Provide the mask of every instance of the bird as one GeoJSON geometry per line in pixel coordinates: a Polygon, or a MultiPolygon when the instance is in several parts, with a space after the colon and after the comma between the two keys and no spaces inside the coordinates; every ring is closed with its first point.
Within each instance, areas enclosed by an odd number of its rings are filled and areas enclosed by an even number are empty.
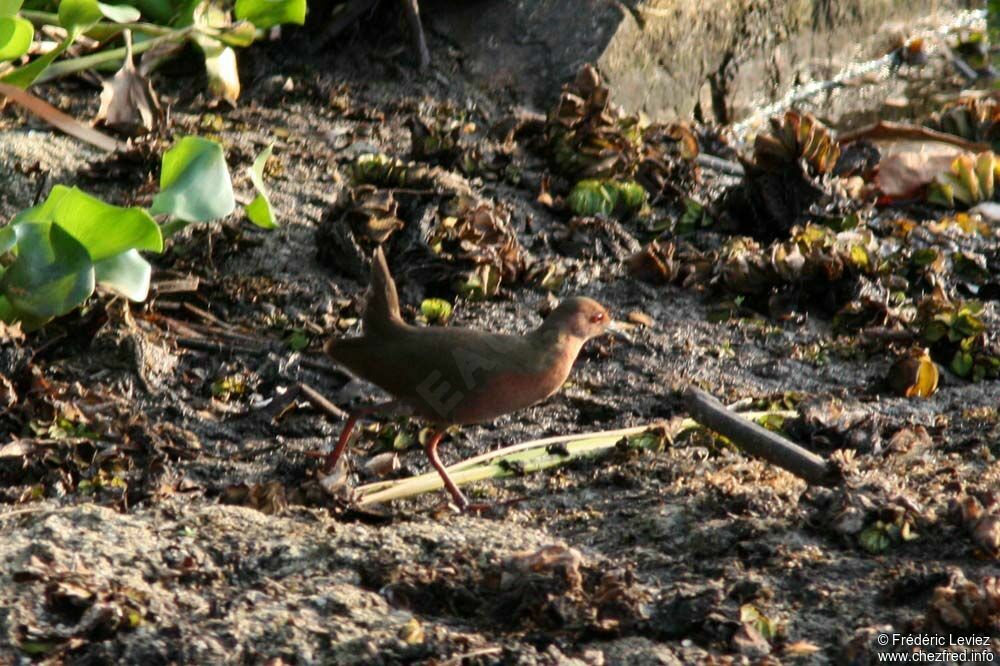
{"type": "Polygon", "coordinates": [[[353,429],[358,420],[367,415],[408,413],[427,422],[432,427],[423,449],[457,507],[462,511],[478,511],[486,507],[470,504],[448,474],[436,451],[447,427],[493,421],[500,416],[539,403],[557,392],[569,375],[576,359],[586,341],[617,328],[605,307],[588,297],[565,298],[535,330],[520,336],[459,327],[419,327],[405,323],[401,315],[398,294],[381,246],[377,247],[372,257],[370,292],[363,316],[363,335],[354,338],[330,337],[323,349],[331,359],[359,377],[383,389],[394,398],[390,401],[351,410],[336,444],[324,461],[323,472],[332,474],[347,447],[353,429]]]}

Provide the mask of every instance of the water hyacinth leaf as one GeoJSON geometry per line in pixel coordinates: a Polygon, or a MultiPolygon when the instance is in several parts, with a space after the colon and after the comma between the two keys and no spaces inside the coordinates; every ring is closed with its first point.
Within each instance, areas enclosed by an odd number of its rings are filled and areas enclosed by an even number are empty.
{"type": "Polygon", "coordinates": [[[247,21],[241,21],[220,31],[216,36],[219,41],[229,46],[240,48],[246,47],[250,45],[255,41],[257,34],[257,30],[253,24],[247,21]]]}
{"type": "Polygon", "coordinates": [[[0,229],[0,255],[4,254],[14,248],[17,242],[17,238],[16,231],[12,225],[9,225],[0,229]]]}
{"type": "Polygon", "coordinates": [[[62,315],[82,304],[93,292],[95,281],[93,266],[89,255],[83,245],[58,225],[47,222],[25,222],[17,225],[18,257],[8,268],[0,281],[0,291],[7,299],[15,311],[42,320],[62,315]]]}
{"type": "Polygon", "coordinates": [[[174,0],[133,0],[132,5],[139,9],[142,14],[154,22],[165,25],[171,23],[181,9],[174,0]]]}
{"type": "Polygon", "coordinates": [[[163,248],[162,236],[159,227],[145,210],[138,208],[125,208],[108,204],[78,189],[59,185],[54,187],[46,201],[40,205],[26,212],[26,218],[35,221],[54,222],[78,241],[85,248],[92,262],[98,262],[132,249],[161,252],[163,248]]]}
{"type": "Polygon", "coordinates": [[[3,16],[0,20],[0,62],[14,60],[25,54],[30,47],[34,34],[34,29],[31,23],[23,18],[3,16]]]}
{"type": "Polygon", "coordinates": [[[20,9],[23,3],[23,0],[0,0],[0,17],[14,16],[20,9]]]}
{"type": "Polygon", "coordinates": [[[22,89],[27,89],[48,67],[58,57],[73,43],[78,35],[75,31],[71,31],[69,35],[53,49],[44,55],[35,59],[25,66],[17,68],[0,79],[4,82],[22,89]]]}
{"type": "Polygon", "coordinates": [[[961,377],[967,377],[972,371],[974,364],[974,360],[972,354],[962,349],[958,349],[955,353],[950,364],[950,369],[957,375],[961,377]]]}
{"type": "Polygon", "coordinates": [[[60,0],[58,12],[60,25],[71,33],[79,34],[101,20],[103,14],[97,0],[60,0]]]}
{"type": "Polygon", "coordinates": [[[237,19],[249,21],[259,29],[265,29],[282,24],[293,24],[300,25],[304,24],[307,6],[306,0],[236,0],[234,12],[237,19]]]}
{"type": "Polygon", "coordinates": [[[248,217],[256,226],[266,229],[272,229],[277,226],[274,215],[263,180],[266,163],[272,154],[273,148],[273,143],[260,153],[249,170],[249,176],[257,192],[256,196],[245,209],[248,217]]]}
{"type": "Polygon", "coordinates": [[[145,300],[148,294],[151,279],[152,267],[136,250],[130,250],[95,264],[94,269],[96,282],[134,301],[139,302],[145,300]]]}
{"type": "Polygon", "coordinates": [[[97,5],[102,15],[109,20],[116,23],[132,23],[136,22],[140,19],[141,15],[140,11],[133,6],[122,4],[115,4],[115,5],[97,2],[97,5]]]}
{"type": "Polygon", "coordinates": [[[225,217],[235,209],[235,200],[230,176],[221,145],[213,141],[197,137],[185,137],[163,155],[160,183],[161,192],[154,198],[150,211],[152,215],[168,214],[186,222],[207,222],[225,217]]]}

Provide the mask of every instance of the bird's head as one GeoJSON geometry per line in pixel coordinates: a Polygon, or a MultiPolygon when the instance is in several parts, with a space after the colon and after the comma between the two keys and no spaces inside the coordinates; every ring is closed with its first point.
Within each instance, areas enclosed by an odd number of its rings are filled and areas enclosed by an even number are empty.
{"type": "Polygon", "coordinates": [[[546,329],[559,331],[584,341],[603,334],[613,325],[613,321],[605,308],[599,303],[590,298],[582,297],[574,297],[563,301],[545,320],[543,325],[546,329]]]}

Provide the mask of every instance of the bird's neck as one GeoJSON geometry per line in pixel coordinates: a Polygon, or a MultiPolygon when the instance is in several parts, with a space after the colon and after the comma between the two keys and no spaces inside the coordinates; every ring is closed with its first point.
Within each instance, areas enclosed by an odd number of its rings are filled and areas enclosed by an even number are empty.
{"type": "Polygon", "coordinates": [[[550,354],[568,357],[572,361],[579,353],[585,341],[578,336],[557,327],[543,325],[529,335],[535,338],[536,344],[550,354]]]}

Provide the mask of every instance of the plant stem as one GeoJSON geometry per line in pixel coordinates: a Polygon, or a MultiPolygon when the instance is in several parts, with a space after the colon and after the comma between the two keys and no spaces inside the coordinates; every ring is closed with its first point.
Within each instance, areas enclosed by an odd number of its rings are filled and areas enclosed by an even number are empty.
{"type": "MultiPolygon", "coordinates": [[[[100,66],[113,63],[117,64],[123,61],[126,55],[126,49],[122,47],[67,60],[63,60],[52,64],[37,78],[36,82],[39,83],[100,66]]],[[[171,30],[169,33],[134,45],[132,50],[133,54],[139,54],[149,50],[163,43],[181,41],[192,31],[192,26],[171,30]]]]}
{"type": "MultiPolygon", "coordinates": [[[[134,32],[156,36],[163,36],[175,31],[176,29],[146,22],[126,23],[121,24],[100,22],[92,27],[83,34],[102,41],[119,33],[124,29],[128,29],[134,32]]],[[[60,26],[58,14],[54,13],[30,10],[22,10],[18,14],[36,26],[49,25],[60,26]]]]}

